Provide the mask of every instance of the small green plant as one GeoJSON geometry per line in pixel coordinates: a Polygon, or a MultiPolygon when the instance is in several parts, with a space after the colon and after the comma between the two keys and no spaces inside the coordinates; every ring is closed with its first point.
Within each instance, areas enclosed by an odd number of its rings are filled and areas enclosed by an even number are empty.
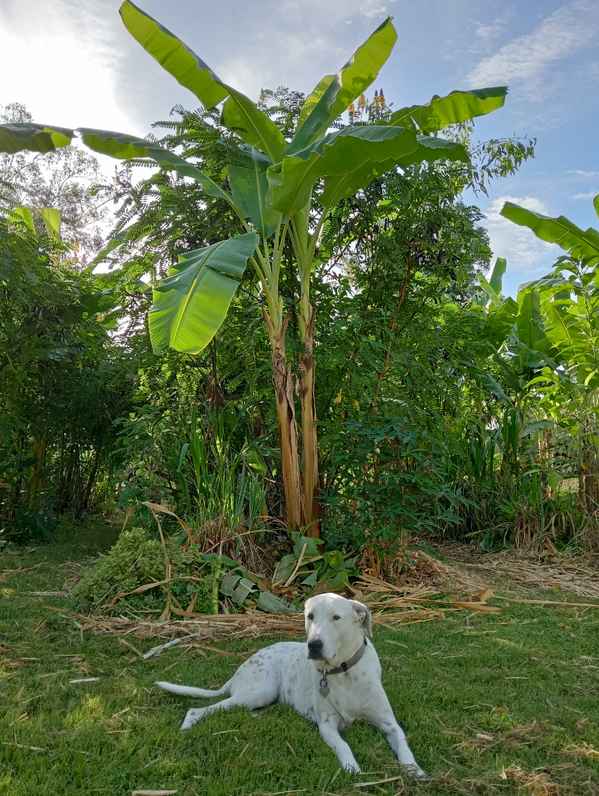
{"type": "Polygon", "coordinates": [[[292,552],[282,557],[276,566],[273,578],[273,584],[279,587],[288,587],[299,583],[305,587],[307,591],[314,590],[322,586],[334,591],[344,589],[349,583],[350,577],[355,577],[358,573],[356,566],[356,558],[338,550],[322,551],[319,540],[294,532],[291,534],[294,544],[292,552]]]}

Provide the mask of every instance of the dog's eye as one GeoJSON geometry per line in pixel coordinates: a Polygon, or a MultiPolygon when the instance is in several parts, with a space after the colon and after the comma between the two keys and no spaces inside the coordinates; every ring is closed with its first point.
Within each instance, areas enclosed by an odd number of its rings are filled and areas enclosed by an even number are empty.
{"type": "Polygon", "coordinates": [[[333,615],[332,619],[336,621],[341,619],[342,618],[338,615],[333,615]]]}
{"type": "Polygon", "coordinates": [[[314,617],[312,613],[310,613],[307,615],[307,619],[310,621],[312,621],[314,617]]]}

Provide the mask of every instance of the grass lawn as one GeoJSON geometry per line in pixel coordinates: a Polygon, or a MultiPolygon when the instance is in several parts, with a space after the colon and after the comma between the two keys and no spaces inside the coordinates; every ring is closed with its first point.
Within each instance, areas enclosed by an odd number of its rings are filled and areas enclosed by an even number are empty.
{"type": "MultiPolygon", "coordinates": [[[[180,795],[318,794],[401,793],[428,794],[599,794],[599,610],[513,605],[497,615],[455,613],[445,620],[408,626],[398,631],[378,629],[374,640],[382,660],[386,690],[419,762],[434,778],[421,786],[403,779],[383,736],[369,726],[355,725],[346,736],[364,773],[354,778],[339,771],[334,754],[320,739],[316,728],[285,707],[275,706],[256,713],[239,710],[211,717],[184,735],[177,728],[192,700],[174,697],[152,687],[161,678],[209,687],[221,685],[245,657],[274,638],[218,645],[218,649],[169,650],[145,662],[119,638],[83,634],[65,610],[65,598],[30,594],[61,589],[69,570],[68,561],[81,560],[95,551],[83,538],[76,546],[71,543],[0,554],[0,795],[31,796],[58,794],[129,794],[136,789],[168,789],[180,795]],[[386,784],[359,788],[359,784],[396,777],[386,784]],[[69,680],[98,676],[98,682],[71,684],[69,680]]],[[[154,643],[131,640],[142,652],[154,643]]]]}

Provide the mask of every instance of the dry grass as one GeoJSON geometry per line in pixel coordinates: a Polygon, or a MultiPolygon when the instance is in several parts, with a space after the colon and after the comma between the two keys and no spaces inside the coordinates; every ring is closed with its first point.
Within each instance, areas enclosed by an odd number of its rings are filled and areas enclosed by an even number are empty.
{"type": "Polygon", "coordinates": [[[564,753],[579,758],[584,758],[596,760],[599,760],[599,750],[591,746],[590,744],[583,742],[584,743],[570,745],[564,748],[564,753]]]}
{"type": "Polygon", "coordinates": [[[530,589],[557,590],[587,598],[599,599],[599,581],[596,562],[581,556],[564,556],[550,552],[541,556],[526,552],[512,549],[492,554],[473,554],[472,548],[464,545],[453,544],[449,546],[443,546],[442,551],[452,557],[452,564],[447,566],[448,573],[452,574],[459,583],[484,584],[500,582],[530,589]]]}
{"type": "Polygon", "coordinates": [[[485,751],[498,747],[512,749],[537,743],[542,735],[548,732],[550,728],[543,722],[535,721],[531,723],[504,728],[500,731],[493,732],[489,731],[477,731],[474,736],[456,744],[456,748],[466,751],[476,750],[485,751]]]}
{"type": "MultiPolygon", "coordinates": [[[[95,633],[117,635],[123,637],[170,639],[180,638],[187,643],[201,646],[203,642],[273,636],[301,636],[304,632],[303,614],[271,614],[259,611],[248,611],[244,613],[222,614],[191,614],[187,619],[156,621],[117,617],[77,615],[72,616],[82,630],[88,630],[95,633]]],[[[429,586],[397,586],[365,574],[351,589],[354,596],[367,604],[372,611],[374,624],[390,627],[441,619],[449,612],[461,611],[476,612],[500,612],[499,608],[486,603],[493,593],[488,589],[462,599],[449,598],[429,586]]]]}
{"type": "Polygon", "coordinates": [[[558,783],[552,781],[544,770],[527,771],[520,767],[515,765],[504,769],[500,774],[500,778],[517,786],[519,790],[531,796],[558,796],[562,791],[558,783]]]}

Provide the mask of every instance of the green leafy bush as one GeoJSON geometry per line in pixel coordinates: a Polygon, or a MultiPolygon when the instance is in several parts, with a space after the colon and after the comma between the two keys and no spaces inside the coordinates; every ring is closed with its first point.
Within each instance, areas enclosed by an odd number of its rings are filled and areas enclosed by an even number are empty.
{"type": "Polygon", "coordinates": [[[175,598],[186,605],[195,597],[194,607],[197,612],[209,612],[212,587],[212,566],[196,551],[191,548],[186,552],[174,538],[167,539],[167,550],[173,573],[173,582],[164,585],[165,571],[164,551],[159,540],[142,528],[133,528],[122,532],[114,546],[87,572],[73,589],[72,597],[75,609],[92,612],[100,609],[104,613],[122,613],[139,610],[150,612],[161,610],[164,603],[167,586],[175,598]],[[153,582],[161,584],[136,594],[127,594],[153,582]],[[122,598],[115,600],[122,593],[122,598]]]}
{"type": "MultiPolygon", "coordinates": [[[[159,540],[151,537],[147,531],[141,528],[132,528],[121,533],[117,541],[107,554],[101,557],[97,563],[88,570],[74,588],[72,595],[76,608],[88,611],[95,610],[110,600],[119,592],[130,592],[143,584],[164,579],[164,558],[159,540]]],[[[147,593],[137,598],[137,603],[141,599],[146,602],[149,598],[147,593]]],[[[158,596],[163,597],[160,591],[158,596]]]]}
{"type": "Polygon", "coordinates": [[[110,551],[91,566],[72,591],[72,604],[75,610],[108,614],[141,614],[152,615],[161,614],[167,605],[176,617],[181,611],[199,613],[218,613],[220,609],[237,611],[251,605],[266,610],[289,610],[290,606],[283,600],[277,606],[271,601],[278,599],[263,589],[263,578],[251,573],[236,561],[226,555],[202,552],[196,544],[183,544],[187,539],[179,534],[166,537],[164,549],[159,539],[143,528],[135,527],[122,532],[110,551]],[[170,574],[169,580],[165,578],[166,569],[165,554],[168,558],[170,574]]]}
{"type": "Polygon", "coordinates": [[[419,428],[408,416],[389,415],[348,422],[342,429],[339,446],[335,453],[336,476],[335,489],[325,496],[327,509],[326,542],[330,548],[357,550],[367,545],[394,553],[414,535],[442,533],[458,520],[463,501],[451,484],[448,435],[419,428]]]}

